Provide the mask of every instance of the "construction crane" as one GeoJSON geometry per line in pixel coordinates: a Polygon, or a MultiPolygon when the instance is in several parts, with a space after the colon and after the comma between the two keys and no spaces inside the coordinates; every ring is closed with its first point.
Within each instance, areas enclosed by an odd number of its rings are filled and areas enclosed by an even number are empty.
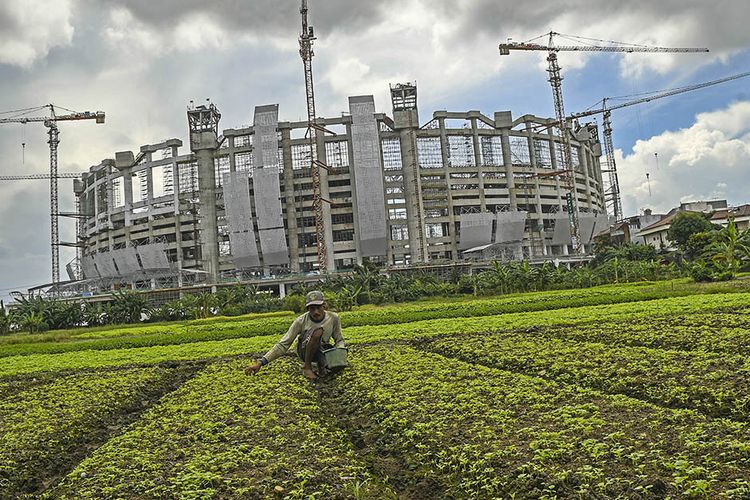
{"type": "MultiPolygon", "coordinates": [[[[30,180],[46,180],[52,178],[51,174],[32,174],[28,175],[12,175],[6,176],[0,175],[0,181],[7,181],[30,180]]],[[[57,176],[58,179],[73,179],[80,178],[82,174],[78,173],[65,172],[63,173],[58,173],[57,176]]]]}
{"type": "Polygon", "coordinates": [[[552,89],[556,119],[560,126],[561,137],[563,146],[562,169],[565,174],[566,199],[574,253],[579,254],[584,254],[584,246],[580,233],[577,198],[575,194],[575,173],[573,167],[570,133],[565,117],[564,104],[562,90],[562,77],[556,54],[561,51],[618,52],[674,52],[681,53],[708,52],[708,48],[677,48],[655,47],[565,35],[553,31],[525,42],[511,42],[498,44],[500,55],[509,55],[511,50],[534,51],[547,51],[547,56],[549,79],[552,89]],[[554,45],[555,35],[572,40],[581,45],[554,45]],[[548,36],[548,43],[544,45],[534,42],[543,36],[548,36]]]}
{"type": "Polygon", "coordinates": [[[105,113],[101,111],[93,112],[77,112],[59,107],[69,113],[57,115],[54,105],[50,104],[40,107],[18,110],[6,113],[16,113],[13,117],[0,118],[0,123],[19,123],[24,124],[34,122],[42,122],[48,129],[50,156],[50,172],[49,177],[50,181],[51,253],[52,281],[55,285],[60,282],[59,249],[59,210],[58,185],[57,181],[60,176],[58,172],[58,158],[59,132],[57,122],[64,121],[93,120],[100,124],[105,122],[105,113]],[[26,115],[45,109],[49,110],[49,115],[43,117],[26,115]]]}
{"type": "Polygon", "coordinates": [[[312,46],[315,39],[313,27],[308,24],[308,13],[307,0],[302,0],[300,11],[302,22],[302,30],[299,38],[300,54],[303,62],[305,83],[308,124],[307,137],[310,149],[310,170],[312,179],[313,197],[313,208],[315,223],[317,246],[317,258],[320,274],[327,274],[327,248],[325,236],[325,224],[323,212],[323,199],[321,189],[321,183],[320,168],[327,169],[326,165],[316,157],[316,118],[312,61],[314,54],[312,46]]]}
{"type": "Polygon", "coordinates": [[[611,112],[618,109],[650,102],[659,99],[681,94],[750,76],[750,71],[715,80],[701,83],[663,91],[654,92],[640,98],[610,106],[608,102],[618,98],[603,98],[600,102],[602,106],[569,115],[567,120],[572,120],[599,114],[603,115],[604,144],[607,168],[603,171],[609,174],[609,185],[605,192],[605,197],[608,196],[613,208],[613,214],[619,222],[623,217],[619,186],[612,136],[611,112]]]}

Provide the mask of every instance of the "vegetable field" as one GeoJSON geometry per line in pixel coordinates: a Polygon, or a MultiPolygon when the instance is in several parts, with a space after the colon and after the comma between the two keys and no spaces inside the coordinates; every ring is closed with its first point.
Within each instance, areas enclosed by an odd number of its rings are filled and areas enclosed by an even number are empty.
{"type": "Polygon", "coordinates": [[[477,299],[460,299],[359,309],[341,314],[352,365],[344,371],[312,383],[302,377],[299,362],[290,355],[274,362],[252,378],[244,375],[243,368],[275,343],[295,316],[289,312],[171,323],[0,337],[0,497],[93,498],[611,498],[750,498],[750,294],[742,287],[720,289],[645,283],[477,299]]]}

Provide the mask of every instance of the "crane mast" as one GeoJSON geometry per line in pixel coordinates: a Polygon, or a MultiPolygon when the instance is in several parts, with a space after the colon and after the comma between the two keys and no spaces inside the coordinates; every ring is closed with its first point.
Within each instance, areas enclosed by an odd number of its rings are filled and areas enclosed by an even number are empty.
{"type": "MultiPolygon", "coordinates": [[[[679,48],[653,47],[579,37],[571,37],[577,42],[589,43],[586,45],[554,45],[554,36],[564,36],[559,33],[552,31],[545,35],[549,37],[547,45],[535,43],[531,40],[526,42],[513,42],[503,43],[498,46],[500,55],[509,55],[511,50],[534,51],[548,51],[547,56],[549,79],[552,89],[556,118],[556,123],[560,129],[563,148],[563,169],[566,191],[566,199],[571,231],[571,241],[574,253],[579,255],[585,253],[584,244],[581,237],[578,219],[578,208],[575,184],[575,171],[572,159],[572,149],[568,124],[565,118],[561,73],[557,58],[557,52],[563,51],[616,52],[676,52],[681,53],[708,52],[708,48],[679,48]]],[[[613,165],[608,165],[611,187],[614,195],[619,201],[619,187],[613,165]]],[[[611,148],[611,125],[609,126],[610,132],[609,147],[606,140],[606,123],[605,126],[605,148],[611,148]]],[[[616,204],[616,209],[621,215],[621,208],[618,200],[616,204]]],[[[609,158],[614,158],[613,153],[609,158]]]]}
{"type": "MultiPolygon", "coordinates": [[[[579,225],[578,206],[575,185],[575,171],[573,167],[572,152],[570,137],[565,120],[564,102],[562,92],[562,79],[556,51],[550,50],[547,58],[549,78],[553,93],[553,101],[563,143],[563,163],[562,167],[564,184],[566,189],[566,201],[571,232],[572,246],[576,254],[583,254],[584,250],[579,225]]],[[[550,47],[554,41],[550,33],[550,47]]]]}
{"type": "Polygon", "coordinates": [[[306,101],[308,122],[307,135],[310,151],[310,170],[312,179],[313,197],[313,208],[315,223],[317,250],[317,259],[320,273],[327,274],[327,247],[325,237],[325,228],[323,210],[323,201],[321,189],[321,183],[320,168],[327,168],[324,163],[317,159],[316,150],[316,126],[315,122],[316,114],[315,107],[314,86],[312,68],[312,59],[314,54],[312,46],[315,39],[313,27],[308,24],[308,13],[307,0],[302,0],[300,11],[302,22],[302,31],[299,38],[300,54],[303,62],[305,83],[306,101]]]}
{"type": "Polygon", "coordinates": [[[36,117],[20,116],[8,118],[0,118],[0,123],[20,123],[41,122],[48,128],[50,159],[50,171],[49,175],[50,185],[50,226],[52,282],[56,284],[60,282],[59,248],[60,244],[59,237],[59,202],[58,181],[60,177],[58,173],[58,160],[59,130],[57,122],[61,121],[94,120],[98,123],[104,123],[105,113],[100,111],[94,112],[73,112],[63,115],[56,114],[54,105],[49,104],[44,106],[21,111],[25,112],[41,110],[45,108],[49,109],[49,116],[43,117],[36,117]]]}

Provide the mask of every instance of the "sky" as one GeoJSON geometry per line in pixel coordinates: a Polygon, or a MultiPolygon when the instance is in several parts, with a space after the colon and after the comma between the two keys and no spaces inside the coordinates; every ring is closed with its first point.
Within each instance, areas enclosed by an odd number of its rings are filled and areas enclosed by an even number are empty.
{"type": "MultiPolygon", "coordinates": [[[[373,94],[378,111],[390,114],[388,83],[417,81],[421,123],[428,122],[434,110],[464,111],[477,109],[490,116],[496,111],[552,117],[554,111],[543,52],[516,52],[500,57],[496,45],[506,40],[525,41],[550,31],[591,38],[665,47],[709,47],[710,53],[686,54],[560,53],[566,113],[587,109],[605,97],[627,96],[707,81],[750,70],[750,3],[745,0],[602,0],[598,2],[579,0],[382,0],[375,2],[343,0],[309,0],[310,20],[316,33],[314,68],[317,110],[320,116],[335,116],[347,109],[349,95],[373,94]]],[[[254,106],[279,103],[281,120],[296,120],[305,117],[304,83],[297,39],[300,29],[299,0],[0,0],[0,112],[52,104],[78,111],[106,111],[104,126],[88,121],[60,123],[59,171],[82,172],[118,151],[132,150],[176,136],[187,144],[186,105],[211,100],[222,111],[221,129],[251,124],[254,106]]],[[[613,112],[613,136],[625,215],[634,215],[647,208],[663,213],[683,201],[722,198],[736,205],[750,202],[750,82],[750,78],[613,112]]],[[[50,281],[49,184],[44,181],[0,181],[0,295],[50,281]]],[[[0,176],[49,172],[46,129],[40,124],[0,124],[0,176]]],[[[72,180],[60,180],[60,211],[73,211],[72,180]]],[[[61,241],[74,240],[74,221],[61,219],[61,241]]],[[[74,258],[72,249],[61,248],[61,269],[74,258]]]]}

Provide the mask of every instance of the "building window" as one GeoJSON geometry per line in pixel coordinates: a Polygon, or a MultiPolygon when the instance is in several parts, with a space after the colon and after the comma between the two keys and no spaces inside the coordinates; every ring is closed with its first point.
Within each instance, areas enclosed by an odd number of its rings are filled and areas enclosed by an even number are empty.
{"type": "Polygon", "coordinates": [[[236,171],[241,172],[248,172],[252,171],[253,167],[253,157],[252,152],[242,152],[235,154],[235,167],[236,171]]]}
{"type": "Polygon", "coordinates": [[[388,210],[389,219],[394,220],[400,219],[404,219],[404,221],[407,217],[406,210],[405,208],[393,208],[388,210]]]}
{"type": "Polygon", "coordinates": [[[333,242],[351,241],[355,240],[354,239],[354,233],[353,229],[346,229],[344,230],[335,230],[332,232],[333,242]]]}
{"type": "MultiPolygon", "coordinates": [[[[545,168],[551,168],[551,156],[550,145],[548,141],[539,139],[534,139],[534,147],[535,155],[538,167],[545,168]]],[[[559,168],[562,164],[558,166],[559,168]]]]}
{"type": "Polygon", "coordinates": [[[247,147],[252,145],[252,136],[250,135],[242,135],[234,137],[234,147],[237,148],[243,147],[247,147]]]}
{"type": "Polygon", "coordinates": [[[432,137],[426,138],[417,138],[418,159],[420,168],[430,169],[431,168],[443,168],[441,144],[440,143],[440,138],[432,137]]]}
{"type": "Polygon", "coordinates": [[[514,136],[510,136],[510,146],[511,160],[513,165],[530,165],[529,141],[527,137],[514,136]]]}
{"type": "Polygon", "coordinates": [[[488,166],[500,166],[504,164],[503,157],[501,136],[480,136],[480,155],[482,164],[488,166]]]}
{"type": "Polygon", "coordinates": [[[385,139],[381,141],[383,157],[383,165],[385,171],[396,170],[402,169],[401,151],[400,143],[399,139],[385,139]]]}
{"type": "Polygon", "coordinates": [[[332,214],[331,216],[332,224],[353,224],[353,214],[348,213],[346,214],[332,214]]]}
{"type": "Polygon", "coordinates": [[[220,187],[223,185],[224,175],[230,172],[230,163],[229,156],[222,156],[214,159],[215,167],[215,177],[216,187],[220,187]]]}
{"type": "Polygon", "coordinates": [[[391,240],[401,241],[404,240],[408,240],[408,227],[405,225],[391,225],[391,240]]]}
{"type": "Polygon", "coordinates": [[[452,135],[447,137],[448,139],[448,149],[449,165],[453,167],[472,167],[476,165],[474,151],[473,137],[468,135],[452,135]]]}
{"type": "Polygon", "coordinates": [[[325,142],[326,162],[329,168],[349,167],[348,142],[346,141],[325,142]]]}
{"type": "Polygon", "coordinates": [[[445,236],[442,224],[438,223],[429,223],[425,225],[425,234],[427,238],[439,238],[445,236]]]}

